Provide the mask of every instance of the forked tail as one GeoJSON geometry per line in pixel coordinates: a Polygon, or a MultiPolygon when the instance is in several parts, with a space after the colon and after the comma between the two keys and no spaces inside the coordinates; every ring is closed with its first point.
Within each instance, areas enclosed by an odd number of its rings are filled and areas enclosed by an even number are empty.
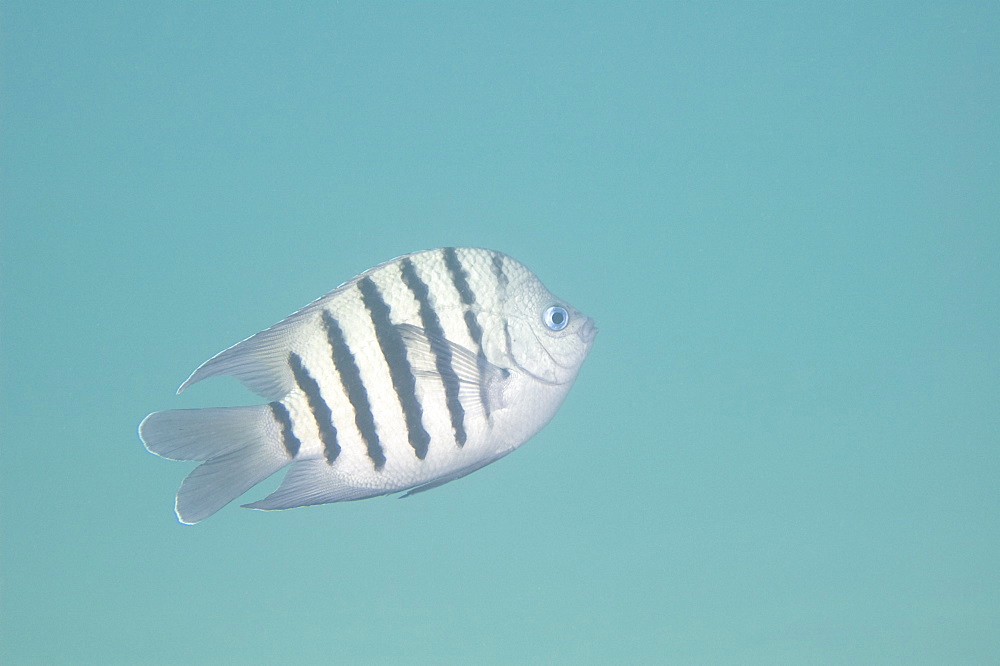
{"type": "Polygon", "coordinates": [[[194,524],[210,516],[253,486],[293,461],[281,443],[280,434],[269,405],[161,411],[148,415],[139,426],[139,436],[149,451],[167,459],[205,461],[185,478],[177,493],[175,511],[181,523],[194,524]]]}

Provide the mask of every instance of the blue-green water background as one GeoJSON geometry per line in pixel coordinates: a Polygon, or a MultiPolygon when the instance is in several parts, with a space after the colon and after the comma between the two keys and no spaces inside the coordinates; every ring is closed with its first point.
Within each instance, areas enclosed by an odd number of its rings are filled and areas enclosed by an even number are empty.
{"type": "Polygon", "coordinates": [[[3,385],[0,660],[6,663],[477,663],[997,663],[1000,653],[1000,9],[997,3],[502,3],[4,3],[1,10],[3,385]],[[231,379],[212,380],[178,397],[173,390],[197,364],[374,264],[405,252],[444,245],[475,245],[504,250],[533,268],[551,289],[597,319],[601,332],[568,400],[549,427],[516,454],[459,482],[404,501],[388,498],[272,514],[229,507],[195,528],[175,522],[172,497],[188,467],[148,455],[135,434],[140,418],[156,409],[260,402],[231,379]]]}

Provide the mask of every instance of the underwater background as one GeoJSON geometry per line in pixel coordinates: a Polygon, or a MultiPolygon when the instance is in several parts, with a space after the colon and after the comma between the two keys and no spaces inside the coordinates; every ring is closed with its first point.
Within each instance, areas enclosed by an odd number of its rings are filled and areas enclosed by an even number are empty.
{"type": "MultiPolygon", "coordinates": [[[[0,661],[6,664],[377,663],[980,664],[1000,662],[1000,9],[996,2],[755,3],[171,2],[57,3],[6,1],[0,8],[0,311],[2,430],[0,437],[0,661]],[[154,410],[262,402],[231,379],[214,379],[175,397],[180,381],[212,354],[270,325],[368,267],[406,252],[447,245],[492,247],[523,261],[554,292],[596,319],[601,332],[568,400],[546,429],[507,459],[429,493],[265,514],[230,506],[194,528],[177,524],[172,499],[189,466],[146,453],[135,432],[140,419],[154,410]]],[[[251,502],[278,485],[278,476],[245,496],[251,502]]]]}

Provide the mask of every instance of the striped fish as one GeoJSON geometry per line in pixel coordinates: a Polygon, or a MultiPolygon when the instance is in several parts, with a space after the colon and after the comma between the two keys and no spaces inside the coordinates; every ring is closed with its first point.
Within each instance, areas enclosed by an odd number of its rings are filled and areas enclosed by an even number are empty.
{"type": "Polygon", "coordinates": [[[528,268],[502,253],[483,249],[445,248],[408,254],[370,269],[273,326],[217,354],[195,370],[177,392],[210,377],[232,375],[269,402],[265,405],[152,412],[139,426],[139,435],[149,451],[167,459],[204,461],[183,480],[174,507],[181,523],[194,524],[208,517],[258,483],[290,464],[281,486],[265,498],[243,506],[265,511],[359,499],[409,490],[408,495],[458,479],[506,455],[537,433],[553,416],[569,390],[597,332],[592,320],[551,294],[528,268]]]}

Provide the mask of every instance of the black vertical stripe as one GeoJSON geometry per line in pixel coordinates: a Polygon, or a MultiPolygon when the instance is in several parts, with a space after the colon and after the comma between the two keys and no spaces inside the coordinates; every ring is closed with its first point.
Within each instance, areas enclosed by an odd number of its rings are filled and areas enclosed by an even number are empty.
{"type": "MultiPolygon", "coordinates": [[[[444,386],[447,406],[458,446],[463,446],[468,438],[464,424],[464,409],[459,398],[460,381],[453,368],[451,348],[447,344],[431,345],[435,358],[435,366],[444,386]]],[[[438,316],[430,301],[429,288],[418,275],[411,260],[407,258],[401,262],[401,273],[403,281],[414,295],[419,305],[419,313],[424,330],[431,339],[445,340],[445,335],[438,316]]]]}
{"type": "MultiPolygon", "coordinates": [[[[455,248],[444,248],[444,260],[454,286],[457,291],[462,302],[467,307],[475,304],[475,295],[468,283],[468,276],[457,255],[455,248]]],[[[483,333],[474,313],[467,308],[464,313],[464,318],[470,335],[480,354],[482,354],[482,337],[483,333]]]]}
{"type": "Polygon", "coordinates": [[[368,455],[377,470],[384,468],[386,460],[376,427],[370,401],[353,354],[347,343],[342,330],[337,321],[328,311],[324,310],[322,317],[332,351],[334,366],[339,375],[355,414],[355,422],[366,445],[368,455]]]}
{"type": "Polygon", "coordinates": [[[505,298],[505,294],[509,281],[503,266],[503,255],[497,252],[491,252],[493,273],[497,280],[498,286],[498,292],[499,300],[503,301],[505,298]]]}
{"type": "Polygon", "coordinates": [[[456,249],[452,247],[448,247],[443,249],[443,255],[446,266],[452,278],[453,283],[458,293],[463,304],[467,305],[471,305],[475,303],[475,296],[468,284],[468,276],[457,255],[456,249]]]}
{"type": "Polygon", "coordinates": [[[474,305],[476,300],[475,295],[468,283],[468,276],[457,255],[455,248],[444,248],[444,260],[453,282],[462,302],[467,308],[464,313],[464,318],[469,334],[476,346],[480,383],[479,389],[481,405],[488,420],[490,416],[490,411],[487,387],[483,380],[488,362],[485,356],[482,345],[483,332],[474,312],[467,307],[474,305]]]}
{"type": "Polygon", "coordinates": [[[294,433],[290,415],[286,407],[280,402],[275,401],[268,404],[273,416],[276,421],[281,427],[282,442],[290,457],[294,458],[297,454],[301,446],[301,442],[294,433]]]}
{"type": "Polygon", "coordinates": [[[469,333],[475,345],[479,355],[483,355],[482,342],[483,333],[475,313],[470,310],[464,310],[464,319],[469,333]]]}
{"type": "MultiPolygon", "coordinates": [[[[509,279],[504,270],[504,255],[498,252],[491,251],[493,272],[497,280],[497,293],[496,295],[498,302],[505,302],[508,297],[507,291],[509,283],[509,279]]],[[[508,356],[512,355],[512,347],[508,321],[506,317],[502,317],[501,321],[503,328],[506,345],[506,352],[508,356]]],[[[504,370],[505,377],[510,373],[506,370],[504,370]]]]}
{"type": "Polygon", "coordinates": [[[322,396],[318,382],[312,377],[304,366],[301,357],[292,351],[289,355],[289,362],[296,384],[305,394],[317,425],[327,461],[331,463],[339,456],[341,448],[337,440],[337,431],[333,423],[331,410],[322,396]]]}
{"type": "Polygon", "coordinates": [[[363,301],[368,310],[374,326],[376,337],[389,369],[391,379],[403,412],[408,433],[408,439],[418,458],[423,459],[426,455],[431,437],[424,427],[422,421],[422,408],[416,396],[415,377],[406,356],[405,345],[398,331],[390,320],[390,308],[369,275],[357,282],[363,301]]]}

